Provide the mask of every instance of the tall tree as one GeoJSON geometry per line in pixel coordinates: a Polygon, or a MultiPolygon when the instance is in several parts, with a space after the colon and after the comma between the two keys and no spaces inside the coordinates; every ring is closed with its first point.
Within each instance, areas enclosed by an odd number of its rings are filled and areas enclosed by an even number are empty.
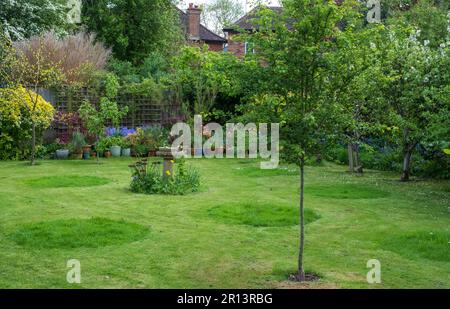
{"type": "Polygon", "coordinates": [[[241,1],[234,0],[213,0],[212,3],[204,5],[204,11],[202,16],[204,23],[210,26],[215,32],[219,34],[223,34],[224,27],[229,26],[234,22],[244,15],[245,11],[241,1]]]}
{"type": "Polygon", "coordinates": [[[383,80],[379,83],[385,98],[387,107],[386,112],[389,116],[391,124],[399,129],[399,145],[402,151],[403,159],[401,181],[408,181],[410,177],[411,158],[417,145],[432,134],[441,116],[448,114],[449,102],[448,98],[450,81],[448,71],[448,66],[450,54],[446,43],[438,48],[432,48],[421,40],[419,31],[415,30],[412,34],[410,29],[391,27],[386,34],[386,38],[383,48],[385,52],[382,58],[381,66],[383,74],[383,80]]]}
{"type": "Polygon", "coordinates": [[[82,13],[82,22],[86,25],[88,30],[97,33],[97,38],[101,40],[112,48],[114,54],[118,59],[131,61],[135,64],[141,64],[148,55],[153,52],[160,52],[164,54],[168,54],[176,50],[177,43],[182,38],[181,33],[180,20],[172,0],[83,0],[82,13]]]}
{"type": "Polygon", "coordinates": [[[411,0],[407,1],[403,0],[386,0],[381,4],[385,11],[386,19],[386,23],[389,25],[404,25],[416,28],[422,32],[420,37],[422,41],[427,41],[430,46],[435,47],[442,43],[442,39],[446,37],[448,24],[447,23],[447,13],[450,8],[448,0],[411,0]]]}

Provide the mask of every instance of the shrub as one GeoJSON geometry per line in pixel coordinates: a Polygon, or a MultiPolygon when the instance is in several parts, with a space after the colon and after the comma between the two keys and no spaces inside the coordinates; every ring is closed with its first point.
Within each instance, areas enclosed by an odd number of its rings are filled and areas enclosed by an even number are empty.
{"type": "Polygon", "coordinates": [[[109,149],[110,149],[111,146],[123,146],[123,139],[119,136],[110,136],[103,138],[96,143],[95,148],[97,151],[101,153],[109,149]]]}
{"type": "Polygon", "coordinates": [[[183,195],[192,192],[197,192],[200,185],[200,176],[197,170],[190,168],[186,168],[184,160],[181,160],[175,167],[174,173],[165,177],[162,174],[161,167],[159,164],[146,167],[144,171],[138,167],[133,170],[133,178],[130,187],[131,191],[136,193],[151,194],[183,195]]]}
{"type": "Polygon", "coordinates": [[[52,105],[44,100],[41,96],[38,96],[36,107],[34,112],[29,111],[33,108],[35,93],[33,92],[28,93],[23,87],[15,88],[0,88],[0,160],[11,159],[24,159],[30,152],[28,145],[31,138],[33,120],[36,125],[37,132],[41,132],[50,126],[54,113],[54,109],[52,105]]]}
{"type": "Polygon", "coordinates": [[[131,146],[136,155],[141,156],[146,155],[150,150],[155,150],[159,147],[166,146],[169,134],[167,130],[160,127],[153,126],[151,127],[139,128],[133,133],[127,135],[125,139],[126,144],[131,146]]]}
{"type": "Polygon", "coordinates": [[[31,63],[37,63],[36,50],[41,49],[43,54],[45,63],[57,64],[57,68],[65,77],[67,82],[72,83],[76,82],[84,85],[87,83],[86,76],[87,68],[91,68],[95,70],[100,70],[105,68],[107,60],[110,55],[111,51],[105,48],[101,42],[96,42],[94,35],[81,32],[60,38],[54,32],[50,31],[40,36],[34,36],[27,40],[20,41],[14,43],[14,47],[25,55],[26,59],[31,63]]]}

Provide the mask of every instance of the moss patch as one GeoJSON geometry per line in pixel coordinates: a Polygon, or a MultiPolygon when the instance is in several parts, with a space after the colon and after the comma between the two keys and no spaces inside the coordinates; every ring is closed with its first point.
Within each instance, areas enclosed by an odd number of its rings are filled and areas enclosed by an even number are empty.
{"type": "MultiPolygon", "coordinates": [[[[234,204],[225,204],[214,207],[208,210],[208,214],[216,219],[227,223],[249,225],[259,227],[268,227],[291,226],[299,224],[299,211],[298,207],[267,204],[253,203],[234,204]]],[[[309,209],[305,209],[305,222],[308,223],[312,222],[320,218],[315,212],[309,209]]]]}
{"type": "Polygon", "coordinates": [[[38,188],[55,188],[78,187],[84,187],[97,186],[106,184],[110,182],[108,179],[102,177],[90,176],[72,176],[54,176],[35,178],[26,180],[25,183],[30,186],[38,188]]]}
{"type": "Polygon", "coordinates": [[[75,219],[50,221],[24,225],[17,229],[10,237],[14,241],[21,246],[35,248],[76,248],[80,247],[95,248],[104,246],[121,244],[136,241],[142,239],[149,233],[149,229],[140,225],[123,221],[116,221],[103,218],[94,218],[90,219],[75,219]]]}
{"type": "Polygon", "coordinates": [[[372,199],[383,198],[389,196],[389,192],[384,191],[376,187],[371,186],[367,186],[352,184],[335,184],[331,186],[322,185],[318,186],[306,186],[305,193],[319,197],[329,198],[336,199],[372,199]]]}

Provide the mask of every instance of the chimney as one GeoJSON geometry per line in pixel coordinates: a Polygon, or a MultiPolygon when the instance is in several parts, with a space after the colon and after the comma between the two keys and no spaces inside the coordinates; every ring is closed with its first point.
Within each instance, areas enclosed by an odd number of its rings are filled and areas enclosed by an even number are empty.
{"type": "Polygon", "coordinates": [[[200,22],[201,8],[197,5],[192,4],[194,3],[190,3],[188,9],[187,8],[188,21],[188,25],[187,29],[188,33],[188,38],[191,40],[196,41],[200,40],[200,22]]]}

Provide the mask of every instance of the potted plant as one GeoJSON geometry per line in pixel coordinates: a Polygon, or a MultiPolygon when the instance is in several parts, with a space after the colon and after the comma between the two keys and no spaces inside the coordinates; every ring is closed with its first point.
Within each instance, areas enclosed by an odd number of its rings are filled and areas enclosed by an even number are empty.
{"type": "Polygon", "coordinates": [[[73,153],[78,157],[76,158],[81,159],[83,157],[83,153],[82,149],[86,142],[84,135],[81,132],[77,131],[73,133],[71,141],[71,146],[73,150],[73,153]]]}
{"type": "Polygon", "coordinates": [[[104,152],[104,157],[106,158],[110,158],[112,155],[111,151],[108,149],[107,148],[104,152]]]}
{"type": "Polygon", "coordinates": [[[90,154],[92,149],[92,146],[90,145],[84,145],[82,148],[83,154],[87,153],[90,154]]]}
{"type": "Polygon", "coordinates": [[[68,159],[69,153],[69,149],[68,149],[66,144],[62,143],[58,138],[56,142],[58,146],[56,152],[56,158],[59,159],[68,159]]]}
{"type": "Polygon", "coordinates": [[[131,144],[130,140],[126,137],[125,136],[122,140],[122,146],[121,155],[124,157],[130,157],[131,153],[131,144]]]}
{"type": "Polygon", "coordinates": [[[60,149],[56,150],[56,155],[57,159],[68,159],[69,154],[69,150],[67,149],[60,149]]]}
{"type": "Polygon", "coordinates": [[[121,150],[123,142],[121,137],[117,136],[111,136],[113,137],[108,137],[109,143],[109,150],[110,150],[113,157],[120,157],[121,155],[121,150]]]}

